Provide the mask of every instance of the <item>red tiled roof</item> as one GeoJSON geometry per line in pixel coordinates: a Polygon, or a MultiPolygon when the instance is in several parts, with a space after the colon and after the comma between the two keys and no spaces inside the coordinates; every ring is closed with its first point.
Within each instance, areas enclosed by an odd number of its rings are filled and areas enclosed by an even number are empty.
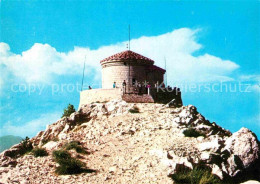
{"type": "Polygon", "coordinates": [[[128,50],[126,51],[125,51],[115,54],[100,61],[100,63],[111,60],[141,60],[150,62],[154,63],[154,61],[146,57],[132,51],[128,50]]]}
{"type": "Polygon", "coordinates": [[[157,70],[161,71],[165,73],[166,71],[166,70],[155,65],[153,65],[149,66],[149,69],[152,70],[157,70]]]}

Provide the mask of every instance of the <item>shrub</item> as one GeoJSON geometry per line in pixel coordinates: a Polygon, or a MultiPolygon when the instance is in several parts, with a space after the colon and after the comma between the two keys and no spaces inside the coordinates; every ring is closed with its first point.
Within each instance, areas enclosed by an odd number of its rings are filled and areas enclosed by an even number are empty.
{"type": "Polygon", "coordinates": [[[192,128],[189,128],[185,130],[184,129],[183,134],[187,137],[197,137],[201,136],[205,137],[205,134],[202,133],[192,128]]]}
{"type": "Polygon", "coordinates": [[[187,169],[183,169],[177,173],[170,175],[170,176],[174,181],[175,183],[180,184],[184,183],[189,184],[219,184],[223,183],[219,178],[211,173],[210,171],[211,170],[204,167],[199,167],[197,166],[192,169],[194,170],[187,169]]]}
{"type": "Polygon", "coordinates": [[[132,113],[139,113],[140,111],[138,107],[134,106],[133,108],[129,109],[129,112],[132,113]]]}
{"type": "Polygon", "coordinates": [[[75,109],[73,105],[69,104],[67,108],[65,108],[63,113],[62,117],[67,117],[71,115],[71,114],[75,112],[75,109]]]}
{"type": "Polygon", "coordinates": [[[30,137],[25,136],[27,137],[21,141],[17,150],[15,151],[11,151],[6,153],[6,156],[8,156],[12,158],[17,158],[15,157],[21,156],[29,152],[33,149],[32,143],[29,138],[30,137]]]}
{"type": "Polygon", "coordinates": [[[74,149],[77,153],[81,153],[86,154],[87,152],[81,147],[83,146],[81,146],[79,141],[72,141],[66,144],[64,145],[66,146],[64,146],[66,150],[69,150],[74,149]]]}
{"type": "Polygon", "coordinates": [[[58,163],[71,158],[71,156],[69,152],[65,150],[64,150],[60,149],[62,150],[57,150],[53,151],[53,156],[55,161],[58,162],[58,163]]]}
{"type": "Polygon", "coordinates": [[[43,139],[42,142],[43,146],[44,145],[50,141],[49,139],[43,139]]]}
{"type": "Polygon", "coordinates": [[[12,158],[16,158],[19,153],[18,153],[15,151],[9,151],[11,152],[6,152],[5,155],[12,158]]]}
{"type": "Polygon", "coordinates": [[[83,172],[85,170],[81,167],[83,167],[83,163],[80,161],[74,158],[70,158],[72,159],[67,160],[66,164],[61,164],[56,168],[55,172],[60,175],[73,174],[78,174],[83,172]]]}
{"type": "Polygon", "coordinates": [[[53,151],[53,155],[54,159],[59,165],[56,169],[55,172],[60,175],[72,174],[76,174],[80,173],[84,171],[83,166],[84,168],[84,164],[81,161],[71,157],[70,153],[68,151],[64,150],[55,150],[57,151],[53,151]]]}
{"type": "Polygon", "coordinates": [[[47,149],[41,148],[36,147],[36,148],[33,149],[32,152],[35,157],[39,157],[48,156],[48,154],[46,150],[47,149]]]}
{"type": "Polygon", "coordinates": [[[21,141],[21,154],[24,154],[31,151],[33,148],[32,143],[29,138],[30,137],[25,136],[27,137],[25,139],[21,141]]]}

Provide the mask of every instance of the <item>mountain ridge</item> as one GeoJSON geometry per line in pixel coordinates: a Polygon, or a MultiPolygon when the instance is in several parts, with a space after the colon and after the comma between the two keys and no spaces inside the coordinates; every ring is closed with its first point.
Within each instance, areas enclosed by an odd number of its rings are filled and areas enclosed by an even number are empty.
{"type": "Polygon", "coordinates": [[[0,153],[5,150],[10,148],[12,146],[19,143],[21,141],[22,141],[23,138],[19,136],[9,135],[4,135],[6,136],[1,136],[0,139],[0,153]]]}
{"type": "Polygon", "coordinates": [[[212,174],[225,181],[245,181],[252,179],[260,181],[259,160],[260,147],[259,142],[254,133],[246,128],[242,128],[237,132],[233,133],[207,120],[197,111],[196,107],[191,105],[179,107],[172,107],[161,104],[129,103],[119,100],[115,100],[109,102],[88,104],[81,107],[78,112],[72,113],[69,117],[65,117],[50,125],[45,130],[38,133],[31,141],[34,147],[41,147],[47,150],[49,156],[35,158],[33,155],[29,154],[12,158],[8,156],[14,153],[19,153],[20,146],[14,146],[0,155],[0,180],[6,183],[11,183],[15,181],[23,182],[50,183],[174,183],[170,176],[177,173],[183,168],[188,168],[193,169],[197,164],[202,164],[210,169],[212,174]],[[72,150],[70,152],[75,158],[79,158],[87,167],[96,171],[95,173],[82,173],[78,175],[73,175],[59,176],[54,173],[57,166],[51,155],[54,150],[62,149],[69,141],[78,141],[89,154],[85,155],[80,154],[72,150]],[[184,131],[192,130],[201,133],[196,137],[185,136],[184,131]]]}

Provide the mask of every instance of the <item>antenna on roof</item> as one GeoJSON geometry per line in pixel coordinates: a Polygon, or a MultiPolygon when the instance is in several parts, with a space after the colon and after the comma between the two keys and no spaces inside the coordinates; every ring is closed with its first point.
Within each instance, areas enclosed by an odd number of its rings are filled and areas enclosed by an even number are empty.
{"type": "Polygon", "coordinates": [[[84,61],[83,74],[82,79],[81,92],[83,88],[84,76],[85,67],[86,55],[84,61]]]}
{"type": "Polygon", "coordinates": [[[130,51],[130,23],[129,26],[129,39],[128,48],[130,51]]]}
{"type": "Polygon", "coordinates": [[[165,66],[165,71],[166,69],[165,74],[165,84],[167,88],[167,75],[166,62],[166,58],[164,56],[165,66]]]}

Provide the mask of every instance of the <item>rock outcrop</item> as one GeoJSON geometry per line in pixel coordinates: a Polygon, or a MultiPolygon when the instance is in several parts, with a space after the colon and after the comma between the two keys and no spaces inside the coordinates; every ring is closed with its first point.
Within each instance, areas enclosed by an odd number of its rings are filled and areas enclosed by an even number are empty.
{"type": "Polygon", "coordinates": [[[176,173],[180,167],[185,167],[192,168],[198,164],[202,164],[210,168],[212,173],[216,175],[223,180],[244,181],[249,179],[260,180],[259,162],[260,154],[260,145],[255,135],[248,129],[242,128],[234,134],[207,120],[197,111],[196,107],[190,105],[177,108],[169,107],[162,104],[133,104],[122,101],[112,101],[105,103],[96,103],[83,106],[79,111],[74,113],[69,117],[65,117],[50,125],[31,139],[34,147],[44,147],[49,152],[49,156],[36,158],[32,155],[28,154],[14,158],[9,157],[14,153],[19,153],[19,144],[5,151],[0,154],[0,183],[63,183],[173,183],[169,175],[176,173]],[[58,176],[54,172],[56,165],[51,155],[52,151],[60,148],[66,143],[73,140],[79,141],[84,148],[91,154],[85,155],[73,154],[79,157],[81,161],[85,163],[87,167],[98,171],[93,173],[84,173],[77,175],[58,176]],[[182,132],[188,129],[192,129],[199,132],[203,136],[195,137],[186,137],[182,132]],[[135,113],[131,113],[133,108],[138,109],[135,113]]]}

